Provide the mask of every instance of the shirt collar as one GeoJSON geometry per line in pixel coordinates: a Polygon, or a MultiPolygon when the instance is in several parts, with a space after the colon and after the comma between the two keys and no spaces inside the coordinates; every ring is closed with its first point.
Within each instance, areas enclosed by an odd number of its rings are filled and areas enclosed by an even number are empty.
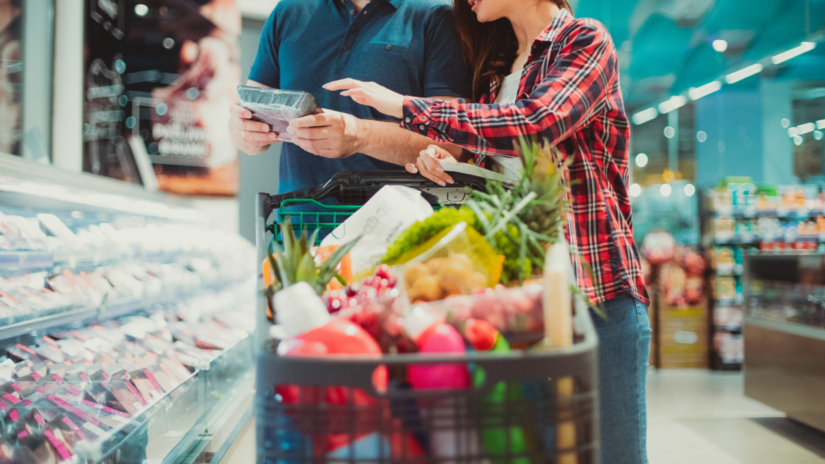
{"type": "Polygon", "coordinates": [[[552,42],[558,34],[572,19],[572,17],[567,9],[561,9],[544,31],[536,38],[537,41],[552,42]]]}
{"type": "MultiPolygon", "coordinates": [[[[375,4],[386,1],[388,3],[389,3],[397,10],[400,6],[403,1],[404,0],[371,0],[370,4],[375,4]]],[[[332,2],[340,1],[341,4],[345,3],[345,0],[332,0],[332,2]]]]}

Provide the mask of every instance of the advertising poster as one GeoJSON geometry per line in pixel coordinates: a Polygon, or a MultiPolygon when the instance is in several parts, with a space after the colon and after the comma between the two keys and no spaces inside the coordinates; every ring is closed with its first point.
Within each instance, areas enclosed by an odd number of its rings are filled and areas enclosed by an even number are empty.
{"type": "Polygon", "coordinates": [[[236,99],[235,88],[240,82],[239,49],[240,17],[232,0],[89,0],[86,23],[84,137],[84,171],[119,179],[174,193],[188,195],[235,196],[238,186],[238,159],[228,133],[229,107],[236,99]]]}
{"type": "Polygon", "coordinates": [[[21,36],[22,30],[22,0],[0,1],[0,153],[20,155],[23,112],[22,97],[22,73],[23,69],[21,36]]]}

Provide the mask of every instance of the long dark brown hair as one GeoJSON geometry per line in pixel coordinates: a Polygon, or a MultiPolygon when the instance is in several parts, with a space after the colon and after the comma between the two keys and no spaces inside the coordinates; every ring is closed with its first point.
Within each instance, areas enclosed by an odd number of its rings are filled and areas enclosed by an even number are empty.
{"type": "MultiPolygon", "coordinates": [[[[473,98],[476,102],[484,95],[488,93],[490,84],[494,81],[500,85],[505,76],[510,75],[510,70],[517,54],[518,42],[510,22],[505,18],[490,22],[482,23],[478,21],[467,0],[453,0],[453,8],[455,24],[460,38],[461,53],[465,62],[472,74],[472,84],[473,98]]],[[[572,8],[567,0],[549,0],[561,9],[567,9],[572,15],[572,8]]]]}

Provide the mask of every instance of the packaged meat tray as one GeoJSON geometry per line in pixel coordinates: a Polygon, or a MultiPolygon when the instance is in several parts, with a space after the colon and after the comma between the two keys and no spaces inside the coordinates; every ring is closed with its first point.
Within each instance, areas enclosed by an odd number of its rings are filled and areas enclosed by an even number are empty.
{"type": "Polygon", "coordinates": [[[241,85],[237,87],[239,96],[239,105],[252,112],[252,119],[266,123],[270,126],[270,130],[279,134],[279,139],[283,141],[291,141],[291,136],[286,130],[291,120],[297,118],[320,111],[313,96],[307,92],[276,89],[270,89],[246,86],[241,85]]]}

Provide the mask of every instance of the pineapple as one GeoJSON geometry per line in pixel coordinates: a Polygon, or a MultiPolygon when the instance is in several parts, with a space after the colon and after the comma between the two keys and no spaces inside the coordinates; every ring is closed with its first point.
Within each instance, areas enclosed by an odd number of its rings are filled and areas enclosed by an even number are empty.
{"type": "Polygon", "coordinates": [[[333,278],[339,280],[343,286],[347,282],[336,272],[336,267],[343,258],[355,245],[359,241],[360,237],[338,248],[319,267],[311,253],[311,247],[316,241],[318,233],[317,229],[309,238],[306,229],[303,230],[300,237],[296,236],[290,222],[287,218],[282,225],[283,248],[273,238],[274,255],[270,253],[268,259],[269,269],[265,269],[264,275],[270,278],[267,293],[271,295],[285,288],[298,282],[308,282],[319,296],[323,293],[327,285],[333,278]]]}
{"type": "Polygon", "coordinates": [[[560,157],[555,147],[542,146],[534,138],[531,142],[520,138],[517,151],[522,161],[524,168],[515,186],[508,191],[500,182],[488,181],[488,193],[474,191],[466,206],[474,212],[478,220],[478,224],[487,241],[494,245],[497,252],[506,256],[502,278],[504,283],[517,279],[520,283],[531,274],[533,268],[543,269],[546,247],[560,239],[567,208],[567,195],[568,187],[564,182],[564,174],[572,159],[559,163],[560,157]]]}

